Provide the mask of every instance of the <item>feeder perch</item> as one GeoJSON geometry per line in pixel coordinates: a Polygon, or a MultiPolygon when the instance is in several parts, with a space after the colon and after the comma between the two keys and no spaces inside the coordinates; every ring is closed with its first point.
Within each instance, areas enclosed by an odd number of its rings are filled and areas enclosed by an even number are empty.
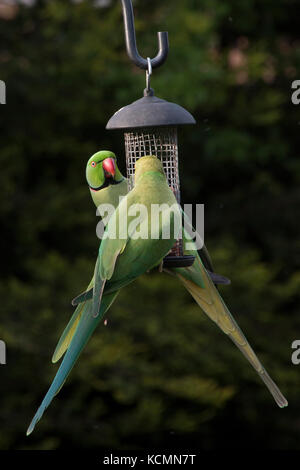
{"type": "MultiPolygon", "coordinates": [[[[155,96],[153,90],[150,86],[150,78],[152,74],[152,69],[161,65],[166,59],[168,52],[168,33],[158,33],[159,45],[159,52],[154,59],[143,59],[138,53],[136,44],[133,13],[131,0],[122,0],[126,43],[128,55],[135,64],[146,71],[146,87],[143,97],[129,105],[122,108],[113,115],[107,124],[106,129],[111,130],[120,130],[124,132],[127,174],[129,189],[132,189],[135,163],[138,159],[148,155],[156,155],[162,162],[168,183],[180,205],[180,188],[178,160],[177,126],[196,124],[195,120],[189,112],[177,104],[166,101],[155,96]]],[[[192,265],[195,258],[191,256],[183,256],[182,241],[178,239],[170,254],[164,258],[164,267],[184,267],[192,265]]]]}

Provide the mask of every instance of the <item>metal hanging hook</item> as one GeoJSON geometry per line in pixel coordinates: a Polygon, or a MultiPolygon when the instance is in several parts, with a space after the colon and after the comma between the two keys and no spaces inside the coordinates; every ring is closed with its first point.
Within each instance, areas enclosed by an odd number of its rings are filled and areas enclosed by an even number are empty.
{"type": "Polygon", "coordinates": [[[146,72],[146,95],[149,95],[151,92],[150,81],[152,73],[152,67],[151,60],[149,57],[147,58],[148,68],[146,72]]]}
{"type": "MultiPolygon", "coordinates": [[[[125,34],[126,46],[128,55],[133,62],[139,67],[145,70],[148,70],[148,61],[140,56],[137,49],[136,40],[133,9],[131,0],[121,0],[122,4],[124,21],[125,34]]],[[[152,68],[156,68],[163,64],[167,57],[169,49],[168,32],[158,32],[158,41],[159,51],[157,55],[151,60],[151,64],[152,68]]]]}

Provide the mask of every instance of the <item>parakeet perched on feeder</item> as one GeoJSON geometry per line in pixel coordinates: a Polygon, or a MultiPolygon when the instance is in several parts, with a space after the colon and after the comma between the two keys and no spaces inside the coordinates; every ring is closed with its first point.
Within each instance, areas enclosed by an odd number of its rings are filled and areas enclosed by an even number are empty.
{"type": "Polygon", "coordinates": [[[120,288],[125,286],[145,272],[160,264],[174,244],[178,236],[176,229],[180,232],[181,224],[181,211],[173,194],[167,183],[161,163],[156,157],[150,156],[142,159],[136,163],[135,179],[135,186],[123,199],[110,219],[106,228],[107,237],[101,242],[94,275],[93,299],[85,301],[78,306],[69,324],[69,331],[62,342],[63,347],[54,354],[55,359],[60,356],[67,343],[69,343],[64,359],[41,405],[37,411],[27,431],[27,435],[31,433],[42,415],[62,386],[79,355],[98,323],[113,301],[120,288]],[[151,204],[165,205],[161,218],[155,220],[156,225],[154,228],[151,216],[151,204]],[[114,230],[126,219],[126,230],[123,237],[110,237],[114,230]],[[143,206],[146,210],[141,212],[141,216],[139,220],[130,212],[136,203],[139,207],[143,206]],[[158,234],[157,239],[151,236],[153,229],[158,234]],[[164,237],[164,229],[168,231],[170,237],[164,237]],[[142,231],[143,237],[139,238],[142,231]]]}
{"type": "MultiPolygon", "coordinates": [[[[287,402],[276,385],[269,376],[261,364],[229,311],[223,301],[212,281],[211,276],[205,268],[203,260],[199,255],[203,254],[202,257],[206,263],[210,263],[208,252],[198,251],[195,245],[193,249],[185,250],[184,254],[189,254],[195,256],[195,261],[191,267],[185,268],[169,268],[164,270],[176,276],[193,297],[201,308],[220,328],[224,333],[228,335],[249,361],[269,389],[275,400],[280,407],[287,406],[287,402]]],[[[82,298],[79,296],[74,303],[80,302],[82,298]]],[[[190,224],[185,215],[186,225],[190,224]]],[[[92,296],[92,289],[87,296],[92,296]]],[[[187,240],[184,239],[184,247],[187,240]]],[[[100,195],[98,200],[100,201],[100,195]]]]}
{"type": "MultiPolygon", "coordinates": [[[[93,201],[97,207],[102,204],[111,204],[116,208],[119,202],[119,198],[124,196],[128,193],[127,180],[121,173],[118,167],[116,155],[112,152],[105,150],[98,152],[91,156],[87,163],[86,170],[86,177],[90,190],[93,201]]],[[[92,298],[92,291],[94,284],[94,277],[93,277],[86,291],[75,298],[72,303],[77,307],[74,313],[64,331],[58,343],[52,358],[52,362],[57,362],[66,351],[74,334],[84,309],[83,305],[79,305],[82,301],[92,298]]],[[[204,266],[208,269],[213,269],[210,258],[205,246],[197,252],[199,253],[204,266]]],[[[207,270],[207,272],[215,284],[226,284],[230,281],[223,276],[207,270]]],[[[116,292],[112,301],[116,298],[117,294],[116,292]]],[[[92,323],[96,326],[96,321],[92,323]]]]}
{"type": "MultiPolygon", "coordinates": [[[[171,274],[175,274],[208,317],[215,322],[224,333],[228,335],[249,361],[268,388],[279,406],[284,407],[288,405],[287,401],[270,377],[256,356],[239,327],[224,303],[210,276],[205,268],[198,251],[195,245],[193,249],[187,250],[183,253],[195,256],[195,260],[192,267],[164,269],[171,274]]],[[[184,214],[186,225],[190,223],[184,214]]],[[[184,239],[184,246],[187,241],[184,239]]]]}
{"type": "Polygon", "coordinates": [[[146,156],[136,162],[134,187],[122,200],[108,222],[106,229],[107,236],[103,238],[100,247],[98,261],[95,270],[95,281],[93,291],[93,314],[97,316],[101,302],[102,292],[113,292],[123,287],[147,271],[160,264],[165,256],[172,248],[180,234],[181,226],[181,211],[174,195],[167,183],[161,161],[154,156],[146,156]],[[152,215],[153,204],[164,208],[156,221],[152,215]],[[137,211],[140,211],[140,217],[136,219],[137,211]],[[120,236],[121,230],[124,236],[120,236]]]}
{"type": "MultiPolygon", "coordinates": [[[[195,255],[195,261],[191,267],[187,268],[179,268],[165,269],[168,273],[175,275],[190,293],[202,309],[220,328],[224,333],[228,335],[249,361],[267,386],[280,407],[286,406],[287,402],[276,385],[269,376],[261,364],[232,316],[223,301],[206,270],[195,245],[192,250],[185,250],[185,254],[195,255]]],[[[82,301],[85,295],[87,298],[92,297],[92,290],[93,280],[87,292],[74,300],[74,305],[82,301]]],[[[99,191],[98,202],[101,201],[101,191],[99,191]]],[[[105,199],[109,202],[109,198],[106,194],[105,199]]],[[[191,222],[185,221],[187,225],[191,222]]],[[[184,247],[186,241],[184,239],[184,247]]]]}
{"type": "MultiPolygon", "coordinates": [[[[73,302],[77,307],[61,337],[52,358],[53,362],[57,362],[66,351],[66,354],[52,384],[28,429],[27,434],[31,433],[54,397],[59,391],[84,347],[104,314],[114,301],[121,287],[129,283],[141,273],[146,271],[145,264],[133,273],[123,272],[115,273],[115,264],[106,262],[114,258],[113,254],[129,248],[124,264],[132,263],[131,257],[134,251],[130,247],[128,241],[122,241],[112,242],[113,249],[108,245],[103,244],[99,251],[100,265],[98,259],[93,277],[86,291],[78,296],[73,302]],[[101,271],[100,284],[107,272],[111,278],[104,287],[101,299],[98,285],[97,296],[93,297],[95,290],[95,277],[99,276],[101,271]],[[108,257],[104,256],[104,250],[108,251],[108,257]],[[100,303],[100,307],[95,314],[95,309],[100,303]]],[[[165,270],[180,280],[202,309],[233,341],[252,365],[271,392],[275,400],[280,407],[287,406],[287,401],[261,364],[234,319],[225,305],[203,263],[195,245],[194,249],[185,250],[185,253],[194,255],[196,259],[192,266],[188,268],[174,268],[165,270]]],[[[115,205],[120,196],[124,196],[127,191],[126,179],[122,175],[118,169],[115,154],[105,152],[107,156],[102,158],[104,154],[99,152],[90,158],[88,165],[95,169],[97,165],[102,165],[104,179],[90,178],[91,173],[88,167],[86,173],[92,196],[96,205],[107,203],[115,205]],[[117,175],[118,184],[108,183],[117,175]],[[94,184],[94,191],[91,185],[94,184]]],[[[147,160],[149,165],[156,160],[152,157],[143,157],[142,159],[146,164],[143,171],[143,165],[139,164],[140,168],[140,174],[147,173],[147,160]]],[[[160,263],[149,258],[147,263],[152,267],[160,263]]],[[[117,213],[122,214],[122,206],[117,213]]]]}

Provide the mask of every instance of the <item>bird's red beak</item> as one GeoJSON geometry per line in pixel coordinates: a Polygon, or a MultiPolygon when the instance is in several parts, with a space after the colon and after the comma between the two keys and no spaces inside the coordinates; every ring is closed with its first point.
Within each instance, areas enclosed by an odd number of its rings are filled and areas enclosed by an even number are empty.
{"type": "Polygon", "coordinates": [[[113,158],[107,158],[103,161],[102,165],[104,170],[106,174],[112,177],[114,177],[116,172],[116,167],[115,162],[113,158]]]}

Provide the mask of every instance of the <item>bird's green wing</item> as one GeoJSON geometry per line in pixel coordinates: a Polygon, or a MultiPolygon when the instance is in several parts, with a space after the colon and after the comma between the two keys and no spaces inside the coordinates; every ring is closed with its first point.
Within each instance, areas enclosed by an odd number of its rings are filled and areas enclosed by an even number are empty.
{"type": "Polygon", "coordinates": [[[93,286],[88,290],[83,292],[74,298],[71,303],[72,303],[73,306],[77,306],[79,304],[88,300],[92,299],[93,295],[93,286]]]}
{"type": "Polygon", "coordinates": [[[125,211],[127,212],[128,195],[121,202],[111,217],[106,227],[104,234],[104,238],[101,242],[99,250],[99,254],[97,260],[94,273],[93,300],[92,298],[93,308],[93,316],[97,317],[100,310],[101,300],[104,290],[106,281],[112,277],[116,261],[118,257],[123,251],[125,249],[128,238],[128,234],[127,225],[125,232],[123,229],[124,235],[124,239],[118,236],[120,225],[125,216],[125,211]]]}
{"type": "Polygon", "coordinates": [[[79,304],[83,302],[91,299],[92,297],[93,288],[95,280],[95,274],[93,274],[93,276],[88,286],[85,291],[78,295],[73,299],[72,299],[71,303],[73,306],[77,306],[79,304]]]}
{"type": "Polygon", "coordinates": [[[135,202],[135,190],[132,190],[121,202],[111,217],[105,229],[104,236],[99,249],[99,254],[96,265],[94,275],[95,281],[93,289],[93,315],[97,316],[100,306],[103,292],[111,292],[119,289],[133,280],[140,274],[139,269],[139,260],[134,258],[135,248],[139,245],[140,241],[135,239],[136,230],[140,227],[145,218],[140,219],[140,225],[130,227],[127,211],[135,202]],[[126,259],[136,262],[131,262],[129,272],[123,275],[119,272],[119,278],[113,280],[113,286],[108,282],[113,276],[117,260],[126,249],[126,259]],[[126,220],[126,224],[121,226],[124,220],[126,220]]]}

